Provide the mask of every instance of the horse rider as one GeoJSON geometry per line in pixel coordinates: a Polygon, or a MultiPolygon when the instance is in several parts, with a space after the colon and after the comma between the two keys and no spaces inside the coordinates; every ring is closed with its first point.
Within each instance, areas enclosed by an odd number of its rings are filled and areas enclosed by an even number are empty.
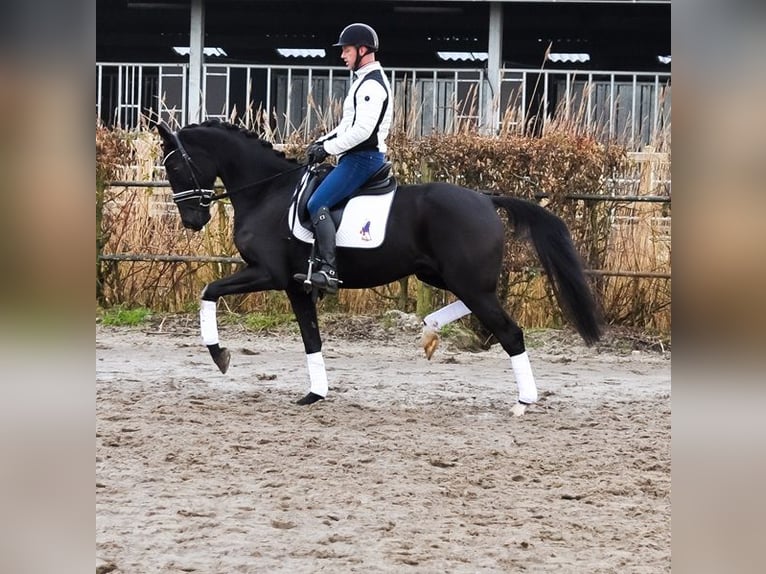
{"type": "Polygon", "coordinates": [[[330,215],[330,208],[345,199],[366,182],[386,161],[386,141],[392,120],[393,108],[390,85],[376,56],[379,46],[378,35],[371,26],[361,23],[353,23],[344,28],[334,46],[341,46],[341,57],[349,69],[354,72],[355,78],[344,101],[342,118],[337,127],[311,144],[307,149],[308,163],[319,163],[329,155],[339,156],[338,164],[317,188],[307,205],[314,229],[319,259],[319,269],[311,274],[310,280],[313,285],[329,293],[337,293],[339,282],[336,261],[336,227],[330,215]]]}

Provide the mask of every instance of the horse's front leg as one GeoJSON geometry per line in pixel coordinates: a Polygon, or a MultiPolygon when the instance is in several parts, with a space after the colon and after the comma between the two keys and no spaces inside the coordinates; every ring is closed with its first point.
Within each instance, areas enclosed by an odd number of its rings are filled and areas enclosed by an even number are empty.
{"type": "Polygon", "coordinates": [[[230,360],[230,352],[224,347],[220,347],[217,325],[217,301],[220,297],[231,294],[241,294],[267,290],[271,288],[271,276],[262,269],[248,266],[229,276],[207,284],[201,293],[200,312],[200,325],[202,340],[207,347],[215,363],[223,374],[227,372],[230,360]]]}
{"type": "Polygon", "coordinates": [[[309,392],[296,403],[300,405],[309,405],[325,398],[328,392],[328,383],[323,356],[321,351],[322,343],[318,325],[316,306],[311,293],[307,293],[300,287],[291,286],[287,291],[287,295],[290,301],[299,326],[306,354],[310,384],[309,392]]]}

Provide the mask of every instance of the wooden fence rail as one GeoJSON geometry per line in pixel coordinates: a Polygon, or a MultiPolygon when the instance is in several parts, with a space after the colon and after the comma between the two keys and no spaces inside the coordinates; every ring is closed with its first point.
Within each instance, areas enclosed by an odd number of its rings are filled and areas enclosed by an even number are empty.
{"type": "MultiPolygon", "coordinates": [[[[244,260],[238,257],[214,256],[195,256],[152,254],[121,253],[123,254],[102,254],[97,257],[100,261],[164,262],[222,263],[244,264],[244,260]]],[[[584,272],[590,275],[624,277],[671,279],[671,273],[642,272],[638,271],[620,271],[593,269],[589,269],[584,272]]],[[[542,272],[542,268],[532,267],[526,267],[522,269],[511,269],[515,272],[530,271],[542,272]]]]}

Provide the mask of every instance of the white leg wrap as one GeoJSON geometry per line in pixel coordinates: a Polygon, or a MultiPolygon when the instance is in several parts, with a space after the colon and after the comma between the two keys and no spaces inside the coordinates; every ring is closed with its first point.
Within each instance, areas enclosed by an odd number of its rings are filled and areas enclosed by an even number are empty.
{"type": "Polygon", "coordinates": [[[314,393],[325,398],[328,391],[328,382],[323,357],[321,352],[306,354],[310,381],[310,392],[314,393]]]}
{"type": "Polygon", "coordinates": [[[424,320],[426,327],[436,330],[472,312],[460,299],[426,316],[424,320]]]}
{"type": "Polygon", "coordinates": [[[219,339],[217,327],[216,308],[216,302],[213,301],[201,300],[200,305],[200,324],[202,340],[205,345],[219,344],[219,339]]]}
{"type": "Polygon", "coordinates": [[[536,403],[538,396],[537,389],[535,384],[529,359],[526,351],[518,355],[511,357],[511,362],[518,390],[519,401],[526,403],[536,403]]]}

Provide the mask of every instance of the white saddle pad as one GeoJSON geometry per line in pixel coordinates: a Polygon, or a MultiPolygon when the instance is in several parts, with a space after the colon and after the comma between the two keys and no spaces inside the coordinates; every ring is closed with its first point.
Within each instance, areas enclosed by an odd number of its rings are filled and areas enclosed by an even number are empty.
{"type": "MultiPolygon", "coordinates": [[[[336,246],[341,247],[364,248],[375,248],[381,245],[385,237],[386,226],[395,190],[382,195],[365,195],[354,197],[348,202],[344,210],[342,220],[336,234],[336,246]]],[[[303,227],[294,215],[296,203],[292,203],[288,216],[288,221],[294,236],[303,242],[312,243],[314,236],[313,232],[303,227]]]]}

